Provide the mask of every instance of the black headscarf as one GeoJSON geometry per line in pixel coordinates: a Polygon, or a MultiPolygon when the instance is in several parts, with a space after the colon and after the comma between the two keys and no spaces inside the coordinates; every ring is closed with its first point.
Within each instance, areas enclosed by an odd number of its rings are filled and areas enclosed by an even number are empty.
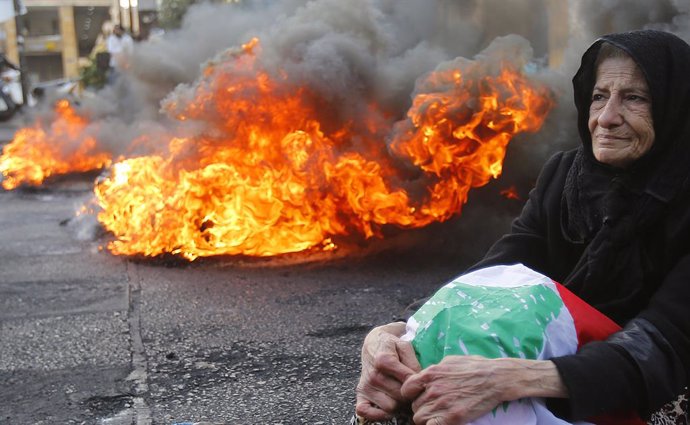
{"type": "Polygon", "coordinates": [[[562,229],[567,239],[587,245],[581,259],[565,282],[589,302],[599,308],[620,323],[624,322],[639,310],[660,279],[660,260],[658,253],[650,252],[645,242],[651,228],[660,222],[673,206],[677,198],[687,196],[690,173],[690,46],[681,39],[669,33],[652,29],[607,35],[597,40],[583,55],[581,66],[573,80],[575,102],[578,112],[578,128],[582,143],[567,178],[562,199],[562,229]],[[650,90],[655,138],[651,149],[627,168],[619,169],[599,162],[594,158],[588,122],[592,92],[595,82],[597,56],[604,42],[610,43],[626,52],[638,65],[646,79],[650,90]]]}

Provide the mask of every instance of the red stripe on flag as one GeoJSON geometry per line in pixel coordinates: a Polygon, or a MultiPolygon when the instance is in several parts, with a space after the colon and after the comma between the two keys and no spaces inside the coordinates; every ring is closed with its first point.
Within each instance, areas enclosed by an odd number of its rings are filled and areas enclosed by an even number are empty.
{"type": "Polygon", "coordinates": [[[591,341],[597,341],[604,340],[610,335],[620,330],[621,327],[605,315],[584,301],[565,287],[559,283],[554,282],[564,303],[568,309],[574,320],[578,339],[578,348],[583,345],[591,341]]]}
{"type": "MultiPolygon", "coordinates": [[[[587,303],[558,282],[554,282],[561,297],[565,305],[573,318],[578,339],[578,348],[583,345],[591,341],[599,341],[604,340],[610,335],[620,330],[621,327],[605,315],[587,303]]],[[[635,413],[631,412],[626,414],[608,415],[603,415],[588,420],[598,425],[646,425],[646,421],[641,420],[635,413]]]]}

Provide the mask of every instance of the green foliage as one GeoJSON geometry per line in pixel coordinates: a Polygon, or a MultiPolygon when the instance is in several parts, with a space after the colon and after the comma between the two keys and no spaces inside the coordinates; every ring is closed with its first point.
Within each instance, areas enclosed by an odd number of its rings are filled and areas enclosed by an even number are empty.
{"type": "Polygon", "coordinates": [[[107,80],[107,70],[102,69],[97,66],[96,60],[91,60],[88,65],[80,69],[80,76],[83,87],[88,88],[100,89],[104,86],[107,80]]]}
{"type": "Polygon", "coordinates": [[[159,11],[159,15],[158,17],[161,27],[168,29],[177,28],[179,27],[184,16],[189,6],[197,2],[197,0],[162,0],[159,11]]]}

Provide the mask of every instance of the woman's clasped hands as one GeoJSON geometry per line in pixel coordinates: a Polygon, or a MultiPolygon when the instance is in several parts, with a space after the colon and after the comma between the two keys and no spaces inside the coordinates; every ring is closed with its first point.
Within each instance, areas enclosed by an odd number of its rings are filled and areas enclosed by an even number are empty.
{"type": "Polygon", "coordinates": [[[362,350],[362,373],[357,389],[356,413],[361,417],[376,421],[383,421],[400,414],[408,413],[411,408],[415,425],[448,425],[465,424],[485,414],[503,401],[513,398],[507,391],[506,380],[515,366],[504,359],[492,360],[477,356],[447,356],[440,363],[421,370],[411,343],[401,340],[399,336],[405,332],[405,323],[393,323],[376,328],[366,337],[362,350]]]}

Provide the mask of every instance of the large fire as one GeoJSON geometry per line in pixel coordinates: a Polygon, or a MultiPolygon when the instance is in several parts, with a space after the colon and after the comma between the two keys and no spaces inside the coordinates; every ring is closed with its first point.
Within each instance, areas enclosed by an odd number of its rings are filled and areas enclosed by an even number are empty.
{"type": "Polygon", "coordinates": [[[480,186],[499,175],[508,142],[517,132],[538,130],[552,104],[547,89],[535,86],[517,70],[506,66],[496,75],[481,75],[480,69],[454,70],[434,72],[423,82],[406,119],[393,127],[381,125],[384,114],[375,104],[368,104],[369,123],[338,122],[323,115],[328,106],[308,87],[294,87],[280,75],[275,76],[254,67],[255,44],[245,46],[245,54],[235,58],[232,72],[209,65],[188,106],[168,105],[178,119],[204,121],[207,129],[201,136],[190,138],[170,137],[167,154],[134,158],[114,164],[111,175],[94,188],[101,208],[98,219],[117,238],[107,246],[114,254],[155,256],[164,253],[179,254],[191,260],[199,256],[228,255],[270,256],[310,249],[334,250],[334,238],[352,234],[365,238],[381,234],[384,225],[412,228],[447,219],[460,211],[470,188],[480,186]],[[418,202],[403,187],[408,186],[393,162],[403,162],[421,171],[426,193],[418,202]],[[385,147],[384,139],[390,139],[390,153],[385,147]]]}
{"type": "Polygon", "coordinates": [[[2,187],[9,190],[14,189],[23,184],[30,185],[39,185],[47,178],[54,175],[88,171],[109,166],[112,160],[110,154],[99,149],[96,139],[83,134],[89,122],[88,118],[79,115],[67,100],[59,100],[55,106],[55,115],[48,124],[39,119],[34,126],[18,130],[12,142],[5,147],[0,158],[0,171],[3,175],[2,187]]]}
{"type": "MultiPolygon", "coordinates": [[[[332,250],[343,237],[363,239],[382,235],[386,227],[415,228],[445,220],[459,213],[471,188],[481,186],[500,175],[507,145],[516,133],[539,130],[553,102],[547,89],[529,79],[508,63],[492,73],[478,63],[431,73],[417,83],[417,93],[405,119],[396,123],[373,101],[358,106],[363,120],[340,119],[329,102],[308,86],[294,86],[283,72],[269,73],[258,64],[259,47],[255,39],[236,53],[207,66],[187,102],[169,102],[163,107],[179,124],[192,121],[203,123],[203,132],[184,138],[174,128],[164,140],[137,140],[148,145],[166,145],[165,153],[122,160],[111,166],[109,175],[96,183],[95,194],[101,209],[97,218],[115,238],[107,247],[113,254],[154,256],[169,252],[192,260],[200,256],[225,255],[271,256],[307,250],[332,250]]],[[[88,170],[108,165],[111,157],[96,150],[97,142],[87,137],[69,155],[57,148],[60,137],[76,139],[87,123],[64,103],[58,105],[58,117],[48,134],[38,126],[20,131],[1,157],[0,168],[5,177],[3,186],[9,190],[23,183],[37,184],[50,174],[88,170]]]]}

